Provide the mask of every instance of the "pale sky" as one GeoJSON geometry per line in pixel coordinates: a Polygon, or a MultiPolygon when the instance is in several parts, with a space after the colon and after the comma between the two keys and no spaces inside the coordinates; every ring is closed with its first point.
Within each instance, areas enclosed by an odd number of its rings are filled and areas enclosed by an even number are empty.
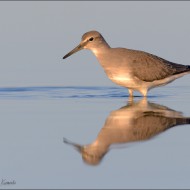
{"type": "MultiPolygon", "coordinates": [[[[146,51],[171,61],[186,65],[190,63],[190,50],[189,46],[190,42],[190,26],[189,22],[190,18],[190,2],[163,1],[151,2],[147,1],[143,2],[121,1],[104,1],[106,2],[96,1],[91,2],[83,1],[79,2],[59,1],[31,1],[27,2],[19,1],[6,2],[0,2],[0,47],[1,52],[0,61],[0,87],[11,86],[89,86],[115,85],[106,76],[95,57],[90,51],[84,50],[73,55],[65,60],[61,58],[77,45],[80,41],[82,34],[90,30],[97,30],[102,34],[111,47],[124,47],[146,51]]],[[[177,80],[175,83],[188,83],[190,75],[177,80]]]]}

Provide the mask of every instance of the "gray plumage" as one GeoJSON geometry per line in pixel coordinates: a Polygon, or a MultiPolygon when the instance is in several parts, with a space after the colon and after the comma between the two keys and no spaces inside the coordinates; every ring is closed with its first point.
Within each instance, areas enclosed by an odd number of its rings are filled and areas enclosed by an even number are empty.
{"type": "Polygon", "coordinates": [[[141,51],[124,48],[111,48],[100,33],[96,31],[92,31],[85,33],[82,37],[81,43],[75,48],[63,57],[64,59],[76,52],[82,49],[88,49],[92,51],[97,58],[104,70],[110,80],[119,85],[128,88],[130,96],[132,96],[134,90],[139,91],[143,96],[147,96],[147,92],[151,89],[160,86],[165,85],[186,74],[190,73],[190,66],[183,65],[181,64],[173,63],[164,59],[149,53],[141,51]]]}
{"type": "Polygon", "coordinates": [[[139,78],[139,79],[147,82],[151,82],[156,80],[160,80],[166,78],[170,76],[175,75],[186,72],[189,72],[190,70],[190,66],[183,65],[171,62],[159,57],[152,54],[141,51],[136,50],[132,50],[126,49],[126,53],[131,54],[132,54],[130,58],[131,58],[131,64],[133,64],[133,72],[135,76],[139,78]]]}

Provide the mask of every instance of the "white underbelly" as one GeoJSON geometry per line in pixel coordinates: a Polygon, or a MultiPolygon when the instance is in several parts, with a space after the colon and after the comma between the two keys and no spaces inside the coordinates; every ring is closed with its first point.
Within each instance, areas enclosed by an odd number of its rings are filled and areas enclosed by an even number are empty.
{"type": "Polygon", "coordinates": [[[133,77],[129,76],[116,75],[114,76],[113,74],[112,76],[108,76],[110,79],[111,80],[115,83],[122,86],[129,88],[135,89],[139,87],[140,83],[141,82],[137,79],[133,77]]]}
{"type": "Polygon", "coordinates": [[[143,89],[143,88],[146,89],[156,88],[154,87],[165,85],[175,80],[176,79],[185,75],[189,73],[182,73],[180,74],[171,76],[164,79],[152,81],[153,82],[148,82],[140,80],[134,76],[129,75],[131,74],[125,75],[114,75],[112,74],[107,76],[113,81],[113,82],[119,85],[136,90],[143,89]]]}

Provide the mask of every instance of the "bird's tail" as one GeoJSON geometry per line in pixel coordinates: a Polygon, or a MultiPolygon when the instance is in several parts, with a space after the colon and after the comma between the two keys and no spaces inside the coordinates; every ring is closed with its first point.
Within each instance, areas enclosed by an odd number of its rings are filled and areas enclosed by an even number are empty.
{"type": "Polygon", "coordinates": [[[190,118],[177,118],[176,120],[176,124],[179,125],[190,124],[190,118]]]}

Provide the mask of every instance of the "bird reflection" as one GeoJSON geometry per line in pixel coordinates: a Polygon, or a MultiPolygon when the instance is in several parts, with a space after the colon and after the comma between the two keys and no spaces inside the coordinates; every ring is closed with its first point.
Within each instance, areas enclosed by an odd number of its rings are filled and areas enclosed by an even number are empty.
{"type": "Polygon", "coordinates": [[[90,144],[86,145],[81,145],[70,141],[64,138],[65,143],[73,146],[77,150],[79,151],[82,156],[84,162],[91,165],[98,165],[106,153],[110,150],[110,146],[114,144],[127,143],[131,142],[147,140],[172,127],[185,124],[190,124],[190,117],[183,117],[182,113],[171,109],[167,107],[153,103],[148,102],[146,98],[144,98],[137,102],[130,100],[127,105],[117,110],[111,112],[107,118],[103,127],[100,131],[95,141],[90,144]]]}

